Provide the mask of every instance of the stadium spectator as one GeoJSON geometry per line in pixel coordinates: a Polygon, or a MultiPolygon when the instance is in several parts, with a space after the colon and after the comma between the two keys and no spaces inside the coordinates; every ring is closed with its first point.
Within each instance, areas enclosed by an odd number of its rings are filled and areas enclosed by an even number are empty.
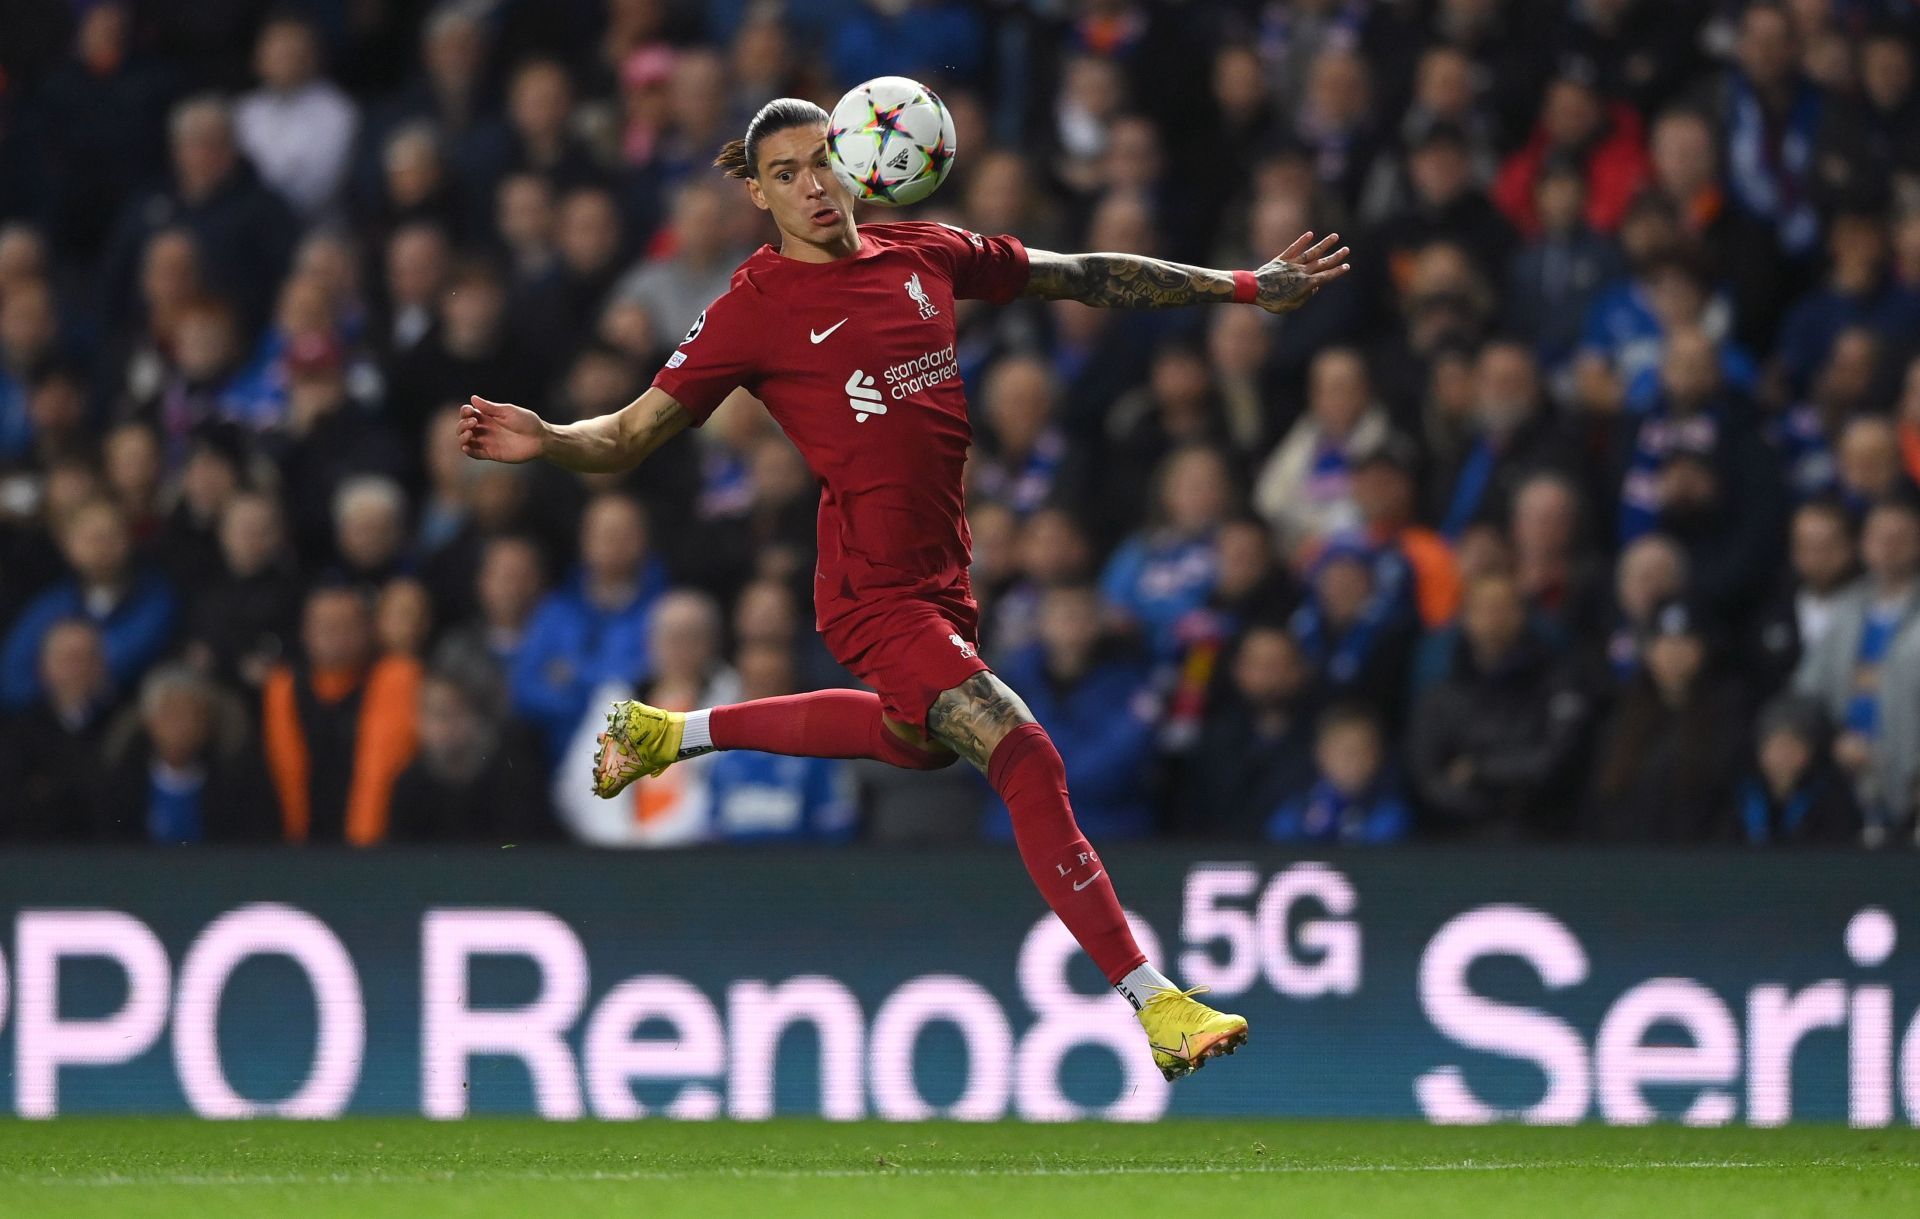
{"type": "Polygon", "coordinates": [[[219,99],[202,95],[177,105],[170,116],[172,180],[131,198],[121,214],[102,260],[104,278],[100,295],[109,316],[118,319],[131,299],[137,261],[153,233],[180,226],[192,231],[203,256],[209,287],[230,297],[249,321],[264,318],[278,280],[289,262],[296,234],[296,221],[283,200],[260,181],[253,168],[238,155],[231,110],[219,99]]]}
{"type": "Polygon", "coordinates": [[[1564,831],[1592,715],[1591,702],[1575,675],[1574,667],[1558,657],[1529,621],[1527,603],[1513,576],[1492,574],[1470,580],[1465,589],[1460,629],[1446,676],[1419,698],[1409,732],[1410,779],[1439,833],[1485,840],[1511,840],[1554,836],[1564,831]]]}
{"type": "Polygon", "coordinates": [[[1404,160],[1404,185],[1396,205],[1383,213],[1370,235],[1370,245],[1383,268],[1436,241],[1456,243],[1485,268],[1504,267],[1515,240],[1514,232],[1475,180],[1470,136],[1458,126],[1444,122],[1429,126],[1410,141],[1404,160]]]}
{"type": "Polygon", "coordinates": [[[602,800],[576,776],[591,769],[607,703],[634,696],[657,706],[686,709],[738,701],[741,683],[721,652],[722,624],[715,601],[703,593],[677,589],[662,595],[646,616],[645,628],[647,663],[640,680],[612,679],[594,691],[579,723],[574,726],[550,791],[561,820],[577,840],[604,846],[675,847],[703,840],[712,835],[711,804],[706,778],[718,755],[704,756],[637,783],[613,800],[602,800]]]}
{"type": "Polygon", "coordinates": [[[1225,681],[1209,704],[1198,743],[1183,767],[1170,832],[1185,836],[1250,840],[1261,836],[1274,809],[1312,782],[1312,668],[1291,635],[1280,625],[1254,624],[1243,633],[1221,665],[1225,681]]]}
{"type": "Polygon", "coordinates": [[[1433,484],[1440,534],[1455,543],[1476,522],[1502,520],[1509,510],[1512,491],[1521,478],[1542,468],[1568,468],[1574,465],[1565,437],[1541,400],[1538,367],[1531,352],[1520,342],[1496,339],[1481,348],[1474,363],[1472,378],[1472,421],[1466,446],[1441,468],[1433,484]]]}
{"type": "Polygon", "coordinates": [[[1423,627],[1431,630],[1453,620],[1459,606],[1460,578],[1452,551],[1436,532],[1417,522],[1415,515],[1417,451],[1405,437],[1390,435],[1355,457],[1351,473],[1351,486],[1364,534],[1380,555],[1380,562],[1404,569],[1391,577],[1406,586],[1423,627]]]}
{"type": "Polygon", "coordinates": [[[1786,273],[1773,226],[1737,204],[1720,176],[1720,156],[1711,119],[1697,109],[1677,108],[1663,113],[1653,125],[1650,143],[1652,177],[1646,189],[1677,218],[1679,233],[1701,254],[1715,281],[1728,286],[1734,315],[1734,338],[1750,350],[1764,350],[1776,338],[1791,276],[1786,273]]]}
{"type": "MultiPolygon", "coordinates": [[[[1231,454],[1236,467],[1244,467],[1246,454],[1236,449],[1222,421],[1207,362],[1189,340],[1179,337],[1163,339],[1154,349],[1146,384],[1121,396],[1109,411],[1101,469],[1103,488],[1091,489],[1089,472],[1067,452],[1053,456],[1052,463],[1059,471],[1052,480],[1055,498],[1063,502],[1097,503],[1099,514],[1126,530],[1139,525],[1142,504],[1128,489],[1147,483],[1161,458],[1172,449],[1191,444],[1206,444],[1231,454]]],[[[1015,358],[1009,357],[996,366],[995,373],[1015,358]]]]}
{"type": "Polygon", "coordinates": [[[1755,733],[1754,764],[1740,785],[1729,815],[1732,837],[1751,846],[1843,845],[1859,842],[1862,832],[1861,816],[1850,785],[1831,762],[1828,746],[1831,733],[1824,708],[1816,701],[1788,693],[1773,700],[1760,713],[1755,733]]]}
{"type": "Polygon", "coordinates": [[[1215,581],[1212,536],[1229,512],[1232,490],[1225,460],[1215,449],[1191,446],[1169,455],[1159,470],[1151,524],[1120,545],[1102,573],[1099,583],[1108,608],[1139,633],[1155,657],[1170,658],[1178,653],[1177,624],[1186,613],[1204,601],[1215,581]]]}
{"type": "Polygon", "coordinates": [[[285,529],[279,505],[270,495],[256,491],[238,491],[227,501],[219,520],[220,572],[196,587],[188,603],[183,640],[187,657],[222,683],[257,692],[264,684],[271,666],[291,649],[300,603],[297,572],[286,543],[285,529]]]}
{"type": "Polygon", "coordinates": [[[391,367],[408,357],[428,336],[435,324],[441,294],[450,271],[449,238],[444,230],[427,222],[416,222],[399,227],[383,246],[384,312],[371,336],[373,345],[391,367]]]}
{"type": "Polygon", "coordinates": [[[1749,704],[1741,684],[1723,673],[1714,635],[1697,610],[1683,601],[1669,601],[1655,610],[1649,626],[1643,670],[1625,689],[1600,731],[1593,781],[1584,818],[1584,834],[1596,841],[1653,845],[1701,843],[1719,837],[1718,813],[1734,800],[1746,752],[1751,747],[1749,704]]]}
{"type": "Polygon", "coordinates": [[[334,202],[346,173],[358,118],[355,102],[323,75],[318,29],[298,10],[286,9],[275,12],[261,27],[255,47],[254,68],[261,86],[241,99],[234,110],[234,122],[238,143],[264,178],[306,220],[325,212],[334,202]]]}
{"type": "Polygon", "coordinates": [[[1728,622],[1747,613],[1755,599],[1764,594],[1771,557],[1780,550],[1781,517],[1779,488],[1766,454],[1751,437],[1732,431],[1716,443],[1698,444],[1682,440],[1668,454],[1658,474],[1659,527],[1688,553],[1690,595],[1715,619],[1728,622]]]}
{"type": "Polygon", "coordinates": [[[557,763],[587,708],[594,689],[609,682],[631,682],[649,670],[645,622],[654,600],[666,589],[665,568],[651,552],[645,514],[635,499],[608,493],[591,502],[581,517],[579,545],[580,567],[565,586],[546,595],[528,623],[511,676],[513,709],[543,730],[552,762],[557,763]]]}
{"type": "Polygon", "coordinates": [[[716,184],[696,180],[679,188],[664,233],[655,238],[671,251],[642,263],[621,277],[612,289],[615,298],[643,305],[653,323],[654,346],[664,349],[676,345],[703,310],[724,292],[743,251],[731,243],[728,219],[736,201],[716,184]]]}
{"type": "Polygon", "coordinates": [[[1920,748],[1920,736],[1912,732],[1915,722],[1903,712],[1909,693],[1895,687],[1894,678],[1917,676],[1894,662],[1920,613],[1920,510],[1909,500],[1889,500],[1875,506],[1866,518],[1859,543],[1863,574],[1833,607],[1830,622],[1818,644],[1807,650],[1793,681],[1797,692],[1820,700],[1838,730],[1832,754],[1851,781],[1870,826],[1881,827],[1911,802],[1910,784],[1896,777],[1913,772],[1907,756],[1920,748]]]}
{"type": "Polygon", "coordinates": [[[72,56],[44,79],[37,102],[46,194],[43,206],[53,246],[65,256],[90,257],[107,236],[125,199],[164,170],[165,111],[180,82],[175,66],[148,53],[135,34],[133,4],[112,0],[85,8],[75,23],[72,56]]]}
{"type": "MultiPolygon", "coordinates": [[[[1037,620],[1037,642],[999,662],[998,670],[1010,684],[1018,684],[1035,716],[1059,747],[1078,820],[1094,836],[1116,841],[1146,838],[1156,831],[1153,802],[1154,739],[1158,702],[1149,688],[1147,665],[1104,634],[1097,591],[1086,584],[1061,584],[1042,593],[1037,620]]],[[[994,840],[1012,841],[1012,826],[1006,807],[997,797],[989,797],[986,834],[994,840]]]]}
{"type": "Polygon", "coordinates": [[[1843,506],[1832,500],[1814,500],[1800,506],[1789,521],[1788,566],[1754,616],[1747,643],[1747,655],[1761,691],[1771,694],[1780,690],[1790,679],[1804,655],[1819,646],[1858,570],[1852,522],[1843,506]]]}
{"type": "Polygon", "coordinates": [[[9,287],[4,296],[0,296],[0,463],[11,463],[28,457],[34,445],[34,427],[29,407],[30,385],[40,366],[55,355],[58,321],[52,288],[42,280],[24,280],[9,287]]]}
{"type": "Polygon", "coordinates": [[[1786,314],[1778,342],[1778,357],[1793,389],[1804,389],[1827,358],[1835,340],[1848,326],[1866,326],[1891,341],[1903,341],[1920,329],[1920,293],[1896,282],[1891,272],[1889,242],[1885,218],[1877,212],[1853,211],[1836,216],[1828,229],[1827,249],[1829,270],[1823,283],[1797,301],[1786,314]]]}
{"type": "Polygon", "coordinates": [[[90,831],[94,839],[175,845],[270,840],[278,835],[272,792],[257,749],[234,727],[221,732],[219,721],[246,726],[246,714],[233,697],[190,666],[169,663],[153,670],[142,684],[134,712],[138,722],[117,749],[110,742],[102,751],[107,770],[91,776],[90,831]]]}
{"type": "Polygon", "coordinates": [[[982,388],[981,407],[991,444],[983,449],[977,448],[968,465],[969,495],[1004,504],[1022,518],[1050,502],[1074,492],[1085,493],[1076,464],[1070,461],[1069,442],[1055,419],[1059,390],[1052,373],[1040,359],[1015,355],[1004,358],[993,366],[982,388]]]}
{"type": "Polygon", "coordinates": [[[407,496],[397,481],[378,475],[361,475],[344,481],[334,493],[332,507],[334,550],[338,565],[336,580],[375,590],[406,568],[403,552],[407,538],[407,496]]]}
{"type": "Polygon", "coordinates": [[[433,668],[421,679],[419,688],[418,753],[393,782],[388,842],[464,842],[512,844],[553,839],[557,830],[548,802],[538,741],[505,716],[504,689],[489,673],[433,668]]]}
{"type": "Polygon", "coordinates": [[[1538,124],[1527,143],[1504,162],[1491,191],[1494,202],[1520,232],[1530,237],[1541,229],[1535,185],[1548,163],[1558,157],[1573,159],[1585,176],[1585,220],[1595,231],[1609,235],[1620,225],[1631,199],[1647,176],[1649,165],[1644,142],[1644,124],[1639,114],[1626,103],[1606,98],[1596,86],[1593,64],[1573,60],[1548,84],[1540,107],[1538,124]]]}
{"type": "Polygon", "coordinates": [[[376,655],[372,613],[364,593],[345,587],[324,586],[309,594],[303,608],[300,659],[275,665],[263,690],[261,735],[267,767],[278,799],[282,835],[288,843],[346,843],[362,847],[379,843],[387,835],[393,784],[413,759],[417,746],[420,665],[411,657],[376,655]]]}
{"type": "Polygon", "coordinates": [[[1538,231],[1507,259],[1507,321],[1512,332],[1530,339],[1543,368],[1557,372],[1572,359],[1583,332],[1584,322],[1598,293],[1621,277],[1623,269],[1616,244],[1589,226],[1583,217],[1586,181],[1576,165],[1563,158],[1545,164],[1534,186],[1538,231]]]}
{"type": "Polygon", "coordinates": [[[1615,568],[1611,626],[1602,646],[1605,665],[1618,681],[1626,682],[1640,669],[1642,637],[1650,627],[1654,611],[1663,603],[1683,595],[1691,577],[1686,551],[1664,534],[1652,533],[1639,538],[1622,550],[1615,568]]]}
{"type": "Polygon", "coordinates": [[[27,385],[26,414],[32,437],[32,452],[23,467],[50,465],[67,456],[85,455],[91,446],[85,384],[74,366],[55,360],[42,362],[27,385]]]}
{"type": "Polygon", "coordinates": [[[1535,621],[1561,643],[1594,636],[1604,620],[1607,578],[1606,563],[1593,553],[1585,533],[1584,503],[1580,487],[1566,473],[1546,469],[1528,476],[1516,488],[1508,521],[1515,579],[1535,621]]]}
{"type": "MultiPolygon", "coordinates": [[[[594,154],[572,126],[575,87],[568,69],[555,59],[541,57],[522,61],[513,71],[507,87],[506,110],[510,151],[504,169],[530,170],[550,178],[561,191],[597,181],[603,176],[594,154]]],[[[489,196],[495,182],[488,180],[484,183],[489,196]]]]}
{"type": "Polygon", "coordinates": [[[1375,400],[1366,365],[1358,350],[1334,347],[1315,357],[1309,370],[1308,410],[1261,470],[1254,486],[1254,506],[1276,531],[1284,554],[1296,555],[1334,533],[1359,527],[1360,521],[1351,488],[1352,458],[1383,443],[1389,428],[1387,415],[1375,400]]]}
{"type": "Polygon", "coordinates": [[[1316,774],[1311,786],[1278,808],[1267,824],[1266,837],[1284,843],[1337,843],[1349,845],[1377,845],[1400,841],[1412,831],[1412,811],[1396,790],[1377,718],[1365,709],[1335,708],[1320,717],[1314,751],[1316,774]]]}
{"type": "Polygon", "coordinates": [[[429,638],[435,628],[432,601],[424,585],[415,577],[400,575],[390,579],[378,589],[374,605],[374,632],[379,651],[382,655],[418,660],[422,658],[429,638]]]}
{"type": "Polygon", "coordinates": [[[1849,419],[1841,429],[1834,447],[1838,495],[1857,518],[1863,518],[1873,505],[1887,498],[1912,492],[1913,484],[1904,467],[1899,432],[1893,421],[1883,415],[1871,414],[1849,419]]]}
{"type": "MultiPolygon", "coordinates": [[[[849,764],[839,759],[793,757],[744,751],[725,751],[716,756],[707,775],[714,838],[730,842],[836,842],[848,840],[855,831],[858,812],[849,764]]],[[[764,640],[743,643],[735,655],[742,699],[755,699],[795,693],[795,668],[792,644],[764,640]]]]}
{"type": "MultiPolygon", "coordinates": [[[[171,507],[159,504],[161,515],[151,540],[159,565],[177,589],[198,589],[216,577],[221,567],[218,534],[220,515],[242,484],[244,452],[241,441],[229,429],[209,428],[196,439],[187,461],[170,489],[171,507]]],[[[161,490],[156,469],[156,493],[161,490]]]]}
{"type": "Polygon", "coordinates": [[[98,627],[82,618],[66,618],[53,623],[36,639],[33,657],[36,696],[8,720],[0,737],[0,789],[8,793],[0,808],[0,839],[18,842],[73,840],[87,836],[91,791],[106,727],[114,702],[114,688],[108,665],[105,641],[98,627]]]}
{"type": "Polygon", "coordinates": [[[1752,2],[1741,12],[1733,62],[1704,93],[1723,135],[1729,192],[1738,207],[1772,225],[1780,248],[1793,259],[1810,255],[1819,244],[1820,228],[1812,186],[1816,144],[1828,102],[1821,89],[1801,73],[1790,16],[1784,6],[1769,2],[1752,2]]]}
{"type": "Polygon", "coordinates": [[[115,692],[131,692],[146,669],[159,659],[171,642],[178,615],[178,600],[164,577],[137,562],[126,512],[111,500],[98,498],[74,507],[59,527],[59,546],[72,574],[50,587],[21,611],[0,648],[0,709],[21,710],[43,695],[39,659],[44,638],[61,621],[79,617],[98,627],[105,651],[108,677],[115,692]]]}
{"type": "MultiPolygon", "coordinates": [[[[515,671],[526,633],[547,585],[545,567],[540,547],[531,537],[515,534],[501,534],[484,543],[470,599],[476,607],[471,617],[453,623],[441,645],[462,658],[462,665],[491,665],[497,678],[503,682],[515,671]]],[[[435,597],[434,604],[444,609],[449,602],[435,597]]]]}
{"type": "Polygon", "coordinates": [[[349,398],[345,371],[337,350],[325,349],[289,363],[287,431],[270,443],[283,479],[283,502],[288,507],[292,536],[302,560],[316,567],[332,556],[332,506],[340,488],[361,475],[404,476],[409,466],[408,453],[388,423],[355,405],[349,398]]]}
{"type": "Polygon", "coordinates": [[[1298,107],[1293,110],[1293,137],[1313,159],[1316,178],[1337,205],[1350,215],[1355,209],[1379,151],[1379,137],[1373,120],[1374,84],[1367,62],[1354,49],[1327,45],[1314,56],[1307,71],[1305,89],[1298,107]]]}
{"type": "Polygon", "coordinates": [[[162,472],[160,446],[153,430],[139,423],[124,423],[116,426],[107,433],[101,445],[101,466],[108,494],[117,502],[126,518],[136,546],[154,542],[161,527],[160,484],[162,472]]]}
{"type": "Polygon", "coordinates": [[[502,396],[535,391],[542,381],[539,361],[519,336],[510,333],[506,324],[506,291],[498,272],[480,260],[462,262],[448,272],[429,327],[415,345],[395,356],[389,373],[388,416],[410,444],[408,452],[419,452],[418,443],[430,412],[447,402],[463,402],[476,385],[498,386],[502,396]]]}
{"type": "Polygon", "coordinates": [[[1358,537],[1341,536],[1331,540],[1314,561],[1301,605],[1290,618],[1290,627],[1315,672],[1321,705],[1350,702],[1368,707],[1398,728],[1418,623],[1403,572],[1381,565],[1376,550],[1358,537]]]}

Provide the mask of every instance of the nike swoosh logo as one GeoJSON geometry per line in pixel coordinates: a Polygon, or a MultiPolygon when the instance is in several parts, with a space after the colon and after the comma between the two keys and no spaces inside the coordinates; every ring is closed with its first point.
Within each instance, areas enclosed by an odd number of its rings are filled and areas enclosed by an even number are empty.
{"type": "Polygon", "coordinates": [[[1075,883],[1072,887],[1075,892],[1082,891],[1095,880],[1099,878],[1103,873],[1104,869],[1100,869],[1090,876],[1084,881],[1075,883]]]}
{"type": "Polygon", "coordinates": [[[817,345],[833,334],[838,329],[845,324],[848,318],[844,318],[837,323],[822,332],[815,332],[810,329],[809,333],[811,342],[817,345]]]}

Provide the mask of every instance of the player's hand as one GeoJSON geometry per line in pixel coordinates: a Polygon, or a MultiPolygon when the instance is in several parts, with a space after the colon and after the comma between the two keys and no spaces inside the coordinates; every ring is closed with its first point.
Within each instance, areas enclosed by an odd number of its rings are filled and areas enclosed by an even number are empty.
{"type": "Polygon", "coordinates": [[[493,402],[475,395],[462,407],[458,425],[462,451],[472,458],[515,464],[542,456],[542,420],[530,410],[510,404],[493,402]]]}
{"type": "Polygon", "coordinates": [[[1346,246],[1334,247],[1340,236],[1334,232],[1316,242],[1310,231],[1301,235],[1285,251],[1255,272],[1257,287],[1256,304],[1271,313],[1287,313],[1299,308],[1328,283],[1346,274],[1351,268],[1345,261],[1350,251],[1346,246]]]}

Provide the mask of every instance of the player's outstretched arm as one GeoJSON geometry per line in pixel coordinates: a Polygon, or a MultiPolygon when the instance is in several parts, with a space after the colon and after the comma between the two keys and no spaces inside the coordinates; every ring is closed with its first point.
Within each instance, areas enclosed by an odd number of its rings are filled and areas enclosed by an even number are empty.
{"type": "Polygon", "coordinates": [[[1069,299],[1100,307],[1137,308],[1170,308],[1196,304],[1246,302],[1275,313],[1291,312],[1306,303],[1320,288],[1350,271],[1347,247],[1334,248],[1339,236],[1336,232],[1316,241],[1310,231],[1257,271],[1240,273],[1185,265],[1137,255],[1114,253],[1061,254],[1038,250],[1029,251],[1030,280],[1022,295],[1044,299],[1069,299]],[[1250,278],[1251,284],[1235,281],[1242,273],[1250,278]]]}
{"type": "Polygon", "coordinates": [[[615,413],[563,425],[550,424],[526,408],[473,396],[462,409],[459,425],[462,449],[469,457],[517,464],[541,457],[565,468],[585,472],[618,472],[631,469],[691,422],[691,416],[679,402],[660,388],[649,388],[640,398],[615,413]]]}

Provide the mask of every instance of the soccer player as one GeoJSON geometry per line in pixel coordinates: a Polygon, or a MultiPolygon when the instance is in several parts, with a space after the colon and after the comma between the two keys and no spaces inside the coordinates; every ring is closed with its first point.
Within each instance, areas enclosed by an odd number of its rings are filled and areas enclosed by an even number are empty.
{"type": "Polygon", "coordinates": [[[1246,1020],[1206,1007],[1155,970],[1134,941],[1102,859],[1076,828],[1060,757],[1043,728],[977,652],[978,611],[969,586],[970,540],[962,496],[970,423],[954,351],[956,300],[1069,299],[1100,307],[1165,308],[1204,303],[1248,303],[1276,313],[1294,310],[1349,269],[1337,235],[1305,235],[1258,271],[1218,271],[1116,253],[1061,255],[935,223],[854,224],[851,196],[829,170],[825,111],[803,100],[771,101],[715,160],[777,224],[780,242],[757,250],[734,273],[728,291],[699,316],[643,396],[614,414],[565,425],[548,424],[530,410],[473,396],[458,425],[466,454],[507,463],[542,458],[578,472],[629,470],[688,425],[698,426],[736,390],[757,395],[802,454],[821,485],[815,594],[817,626],[834,657],[877,693],[835,689],[681,713],[629,701],[614,704],[596,761],[595,790],[606,798],[680,760],[726,748],[834,758],[872,758],[910,769],[941,769],[961,757],[981,769],[1010,810],[1019,854],[1048,904],[1139,1017],[1163,1075],[1174,1080],[1246,1042],[1246,1020]]]}

